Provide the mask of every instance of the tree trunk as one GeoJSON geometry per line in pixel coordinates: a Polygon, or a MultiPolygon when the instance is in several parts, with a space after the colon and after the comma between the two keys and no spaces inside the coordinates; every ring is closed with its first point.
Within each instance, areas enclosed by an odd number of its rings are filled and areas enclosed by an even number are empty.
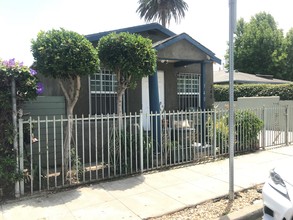
{"type": "Polygon", "coordinates": [[[78,99],[80,91],[81,85],[79,76],[74,77],[76,78],[71,78],[67,80],[69,81],[64,81],[58,80],[58,82],[63,92],[66,99],[67,107],[66,105],[67,111],[67,120],[68,118],[67,126],[65,130],[64,146],[63,153],[63,170],[65,179],[67,178],[67,174],[69,170],[69,166],[70,160],[69,162],[70,156],[72,135],[73,129],[73,111],[78,99]]]}
{"type": "Polygon", "coordinates": [[[119,129],[120,131],[122,127],[123,129],[123,122],[122,117],[123,111],[122,107],[123,99],[123,94],[124,94],[126,89],[120,88],[119,88],[117,92],[117,114],[119,119],[118,121],[119,129]]]}
{"type": "Polygon", "coordinates": [[[64,146],[63,153],[64,158],[63,159],[64,162],[63,167],[65,178],[67,178],[67,174],[69,170],[69,159],[71,148],[71,143],[73,128],[73,111],[72,104],[70,107],[70,104],[67,104],[68,108],[67,106],[67,126],[65,130],[64,146]]]}

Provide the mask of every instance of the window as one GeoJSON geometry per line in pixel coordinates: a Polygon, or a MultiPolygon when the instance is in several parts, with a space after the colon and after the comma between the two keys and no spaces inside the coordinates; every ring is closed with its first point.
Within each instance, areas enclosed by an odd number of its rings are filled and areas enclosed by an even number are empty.
{"type": "MultiPolygon", "coordinates": [[[[91,114],[110,114],[117,113],[116,109],[117,95],[116,89],[117,87],[117,83],[116,76],[109,71],[109,70],[102,69],[97,73],[96,73],[90,77],[90,90],[91,102],[90,104],[91,114]]],[[[123,106],[125,110],[125,98],[123,98],[123,106]]]]}
{"type": "Polygon", "coordinates": [[[178,73],[177,76],[177,93],[179,104],[179,110],[191,110],[196,109],[199,107],[200,95],[199,90],[200,92],[200,75],[199,75],[195,73],[178,73]]]}
{"type": "Polygon", "coordinates": [[[116,76],[109,71],[107,70],[100,70],[100,72],[95,74],[91,77],[91,93],[94,94],[98,93],[101,94],[116,94],[116,90],[117,84],[116,76]]]}

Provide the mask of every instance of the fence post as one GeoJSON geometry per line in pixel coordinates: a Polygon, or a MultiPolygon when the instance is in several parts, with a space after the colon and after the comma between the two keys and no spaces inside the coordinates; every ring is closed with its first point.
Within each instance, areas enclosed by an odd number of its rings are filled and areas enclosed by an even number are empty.
{"type": "Polygon", "coordinates": [[[213,145],[214,147],[213,146],[214,153],[213,151],[214,155],[214,159],[216,159],[216,139],[217,141],[216,132],[216,107],[214,110],[213,125],[213,138],[214,136],[213,141],[213,145]]]}
{"type": "Polygon", "coordinates": [[[285,110],[285,142],[287,147],[289,144],[289,133],[288,135],[289,129],[289,117],[288,110],[289,112],[288,105],[286,105],[285,110]]]}
{"type": "Polygon", "coordinates": [[[143,163],[144,165],[143,158],[143,114],[141,111],[140,116],[140,127],[139,131],[140,139],[140,168],[142,174],[144,169],[143,163]]]}
{"type": "Polygon", "coordinates": [[[263,124],[262,137],[262,148],[265,149],[266,145],[266,125],[267,127],[266,122],[266,110],[264,105],[262,109],[263,110],[262,113],[263,124]]]}
{"type": "MultiPolygon", "coordinates": [[[[24,167],[23,150],[23,143],[24,145],[23,136],[23,120],[21,117],[19,120],[19,172],[21,172],[22,174],[24,167]]],[[[24,195],[24,181],[23,179],[19,182],[20,188],[20,195],[24,195]]]]}

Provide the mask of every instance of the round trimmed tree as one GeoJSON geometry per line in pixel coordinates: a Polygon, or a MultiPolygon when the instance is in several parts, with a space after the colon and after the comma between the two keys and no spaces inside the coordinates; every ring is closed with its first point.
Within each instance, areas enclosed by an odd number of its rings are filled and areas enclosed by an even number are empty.
{"type": "Polygon", "coordinates": [[[85,37],[75,32],[63,29],[57,30],[54,29],[46,32],[42,31],[38,33],[36,40],[32,40],[32,44],[31,48],[35,62],[35,66],[39,73],[43,74],[43,75],[57,80],[63,92],[66,99],[66,103],[68,120],[67,131],[65,136],[64,145],[65,173],[66,173],[68,166],[69,155],[72,130],[72,119],[73,111],[79,96],[81,85],[81,77],[97,72],[99,67],[99,62],[97,50],[93,46],[85,37]]]}
{"type": "Polygon", "coordinates": [[[116,33],[112,33],[108,35],[101,38],[98,44],[99,57],[102,65],[112,71],[112,73],[116,75],[117,83],[117,111],[118,115],[122,115],[122,98],[124,93],[127,88],[135,88],[137,81],[141,80],[144,77],[151,75],[155,72],[156,68],[156,51],[152,47],[152,41],[137,34],[132,34],[123,32],[118,34],[116,33]]]}

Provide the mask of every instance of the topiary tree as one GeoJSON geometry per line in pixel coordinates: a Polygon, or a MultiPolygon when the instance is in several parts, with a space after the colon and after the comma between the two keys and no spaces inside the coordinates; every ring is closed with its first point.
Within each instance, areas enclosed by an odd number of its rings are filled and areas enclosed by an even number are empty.
{"type": "Polygon", "coordinates": [[[152,46],[151,40],[136,34],[124,33],[112,33],[108,35],[101,38],[98,44],[99,57],[102,65],[105,67],[110,69],[116,77],[118,83],[117,88],[117,111],[118,115],[122,115],[122,98],[124,93],[127,88],[135,88],[137,81],[142,79],[143,77],[151,75],[155,72],[156,64],[156,53],[152,46]]]}
{"type": "Polygon", "coordinates": [[[12,81],[16,82],[15,83],[16,103],[19,110],[20,110],[24,101],[32,100],[36,98],[38,94],[42,93],[43,87],[36,77],[37,72],[23,65],[23,63],[18,62],[13,59],[6,61],[0,60],[0,132],[0,188],[3,188],[4,196],[12,196],[14,186],[13,184],[22,177],[22,173],[17,171],[17,166],[15,153],[19,149],[14,149],[13,143],[15,135],[12,119],[12,114],[13,110],[12,105],[12,81]]]}
{"type": "Polygon", "coordinates": [[[35,62],[36,69],[45,76],[53,78],[57,80],[63,92],[66,99],[67,116],[68,118],[67,128],[64,143],[64,172],[67,173],[68,168],[70,145],[72,130],[72,119],[73,111],[79,97],[81,86],[80,77],[95,73],[99,67],[99,62],[97,50],[93,46],[85,37],[75,32],[62,29],[58,30],[52,30],[45,32],[43,31],[39,32],[36,40],[32,40],[32,44],[31,48],[35,62]]]}

